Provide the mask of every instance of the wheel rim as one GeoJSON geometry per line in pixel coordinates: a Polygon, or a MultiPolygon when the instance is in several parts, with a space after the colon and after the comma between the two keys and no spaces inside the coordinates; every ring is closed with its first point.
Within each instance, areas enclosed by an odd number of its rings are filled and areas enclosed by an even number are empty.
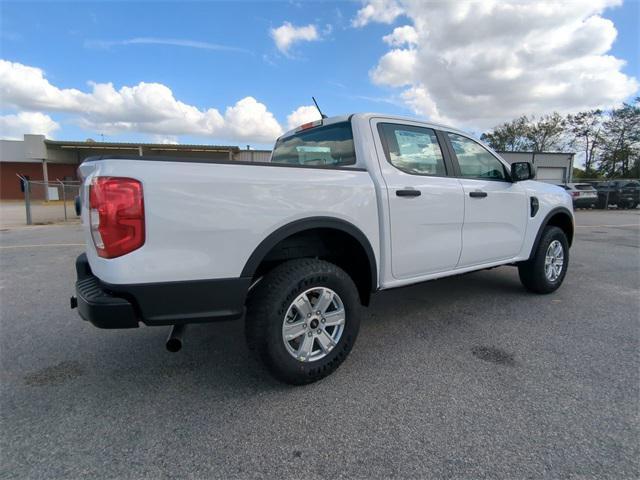
{"type": "Polygon", "coordinates": [[[304,362],[310,362],[320,360],[329,354],[338,343],[343,333],[346,320],[344,304],[337,293],[327,287],[314,287],[302,293],[291,303],[284,317],[282,329],[282,339],[289,354],[298,360],[304,362]]]}
{"type": "Polygon", "coordinates": [[[560,241],[554,239],[550,244],[547,250],[545,258],[545,277],[551,282],[555,282],[559,277],[562,271],[564,263],[564,250],[560,241]]]}

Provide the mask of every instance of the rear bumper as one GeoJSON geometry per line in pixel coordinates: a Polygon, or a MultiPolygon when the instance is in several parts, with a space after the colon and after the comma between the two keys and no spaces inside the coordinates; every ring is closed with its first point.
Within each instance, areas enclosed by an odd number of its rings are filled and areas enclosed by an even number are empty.
{"type": "Polygon", "coordinates": [[[592,205],[596,205],[598,202],[598,197],[596,196],[597,197],[587,198],[582,198],[578,197],[573,199],[573,203],[574,207],[588,207],[592,205]]]}
{"type": "Polygon", "coordinates": [[[135,328],[141,322],[147,325],[174,325],[239,319],[243,316],[245,299],[251,279],[242,277],[238,278],[125,285],[115,285],[102,282],[91,271],[86,254],[81,254],[76,261],[77,274],[76,291],[77,300],[72,300],[72,307],[76,301],[80,316],[100,328],[135,328]]]}

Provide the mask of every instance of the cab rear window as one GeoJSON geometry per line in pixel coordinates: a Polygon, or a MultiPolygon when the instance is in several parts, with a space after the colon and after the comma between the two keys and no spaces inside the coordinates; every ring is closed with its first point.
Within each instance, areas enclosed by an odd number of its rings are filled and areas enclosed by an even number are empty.
{"type": "Polygon", "coordinates": [[[594,188],[592,185],[588,184],[576,184],[575,187],[578,190],[594,190],[594,188]]]}
{"type": "Polygon", "coordinates": [[[341,166],[352,165],[356,162],[352,130],[350,122],[343,122],[312,128],[278,140],[274,148],[271,159],[271,163],[304,166],[341,166]]]}

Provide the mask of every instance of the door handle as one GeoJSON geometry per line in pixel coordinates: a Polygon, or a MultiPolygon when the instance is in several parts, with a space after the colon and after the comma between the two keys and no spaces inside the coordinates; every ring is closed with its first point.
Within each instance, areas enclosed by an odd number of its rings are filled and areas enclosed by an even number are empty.
{"type": "Polygon", "coordinates": [[[488,196],[487,192],[481,191],[473,191],[469,193],[469,196],[473,198],[483,198],[488,196]]]}
{"type": "Polygon", "coordinates": [[[420,190],[412,189],[399,189],[401,190],[396,190],[396,195],[400,197],[414,197],[422,195],[420,190]]]}

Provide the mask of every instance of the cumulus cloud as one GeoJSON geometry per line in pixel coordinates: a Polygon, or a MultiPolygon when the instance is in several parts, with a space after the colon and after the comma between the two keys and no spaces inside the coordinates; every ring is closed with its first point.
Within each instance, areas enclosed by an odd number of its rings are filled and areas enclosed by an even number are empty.
{"type": "Polygon", "coordinates": [[[245,97],[233,106],[226,109],[225,118],[229,130],[234,138],[249,140],[257,138],[255,135],[247,135],[246,132],[259,132],[262,139],[268,139],[273,140],[282,133],[282,129],[272,113],[268,111],[265,105],[259,102],[254,97],[245,97]]]}
{"type": "Polygon", "coordinates": [[[303,124],[321,119],[320,114],[315,106],[310,105],[308,106],[301,106],[296,109],[287,116],[287,129],[290,130],[298,127],[303,124]]]}
{"type": "Polygon", "coordinates": [[[401,14],[410,20],[411,25],[396,28],[382,40],[392,47],[369,73],[372,81],[379,85],[403,89],[399,95],[416,113],[433,119],[475,128],[486,128],[523,114],[539,114],[557,111],[564,113],[618,104],[638,90],[638,80],[622,73],[623,61],[607,54],[618,32],[612,22],[601,15],[606,8],[620,4],[620,0],[595,0],[588,2],[529,2],[492,0],[456,2],[431,2],[428,9],[420,0],[376,0],[366,3],[353,20],[354,25],[361,26],[371,22],[390,23],[401,14]]]}
{"type": "Polygon", "coordinates": [[[59,124],[47,115],[39,112],[21,112],[17,114],[11,114],[0,116],[0,137],[4,139],[12,139],[19,140],[23,138],[23,134],[41,134],[51,138],[53,133],[60,128],[59,124]]]}
{"type": "Polygon", "coordinates": [[[142,82],[133,86],[126,86],[116,89],[112,83],[89,83],[90,91],[86,92],[76,89],[60,88],[50,83],[41,69],[0,59],[0,95],[3,105],[25,111],[65,112],[75,114],[76,123],[86,129],[107,133],[138,132],[162,135],[190,135],[269,143],[282,133],[282,128],[265,106],[252,97],[245,97],[226,109],[224,116],[214,107],[204,110],[177,100],[170,88],[162,84],[142,82]]]}
{"type": "Polygon", "coordinates": [[[311,24],[304,26],[297,27],[286,21],[280,27],[270,30],[270,34],[273,39],[278,50],[284,54],[289,56],[289,50],[294,43],[302,41],[316,41],[320,39],[320,36],[315,25],[311,24]]]}
{"type": "Polygon", "coordinates": [[[417,53],[415,49],[394,49],[384,55],[380,60],[377,66],[370,74],[374,83],[393,86],[401,86],[413,83],[414,70],[416,69],[417,53]]]}
{"type": "Polygon", "coordinates": [[[391,46],[396,47],[407,45],[414,45],[418,43],[418,35],[416,31],[413,27],[409,25],[399,27],[395,28],[392,33],[383,37],[383,41],[391,46]]]}
{"type": "Polygon", "coordinates": [[[372,0],[365,2],[364,6],[357,12],[356,16],[352,21],[352,26],[357,27],[362,27],[372,22],[391,24],[397,17],[404,13],[403,8],[394,0],[372,0]]]}

